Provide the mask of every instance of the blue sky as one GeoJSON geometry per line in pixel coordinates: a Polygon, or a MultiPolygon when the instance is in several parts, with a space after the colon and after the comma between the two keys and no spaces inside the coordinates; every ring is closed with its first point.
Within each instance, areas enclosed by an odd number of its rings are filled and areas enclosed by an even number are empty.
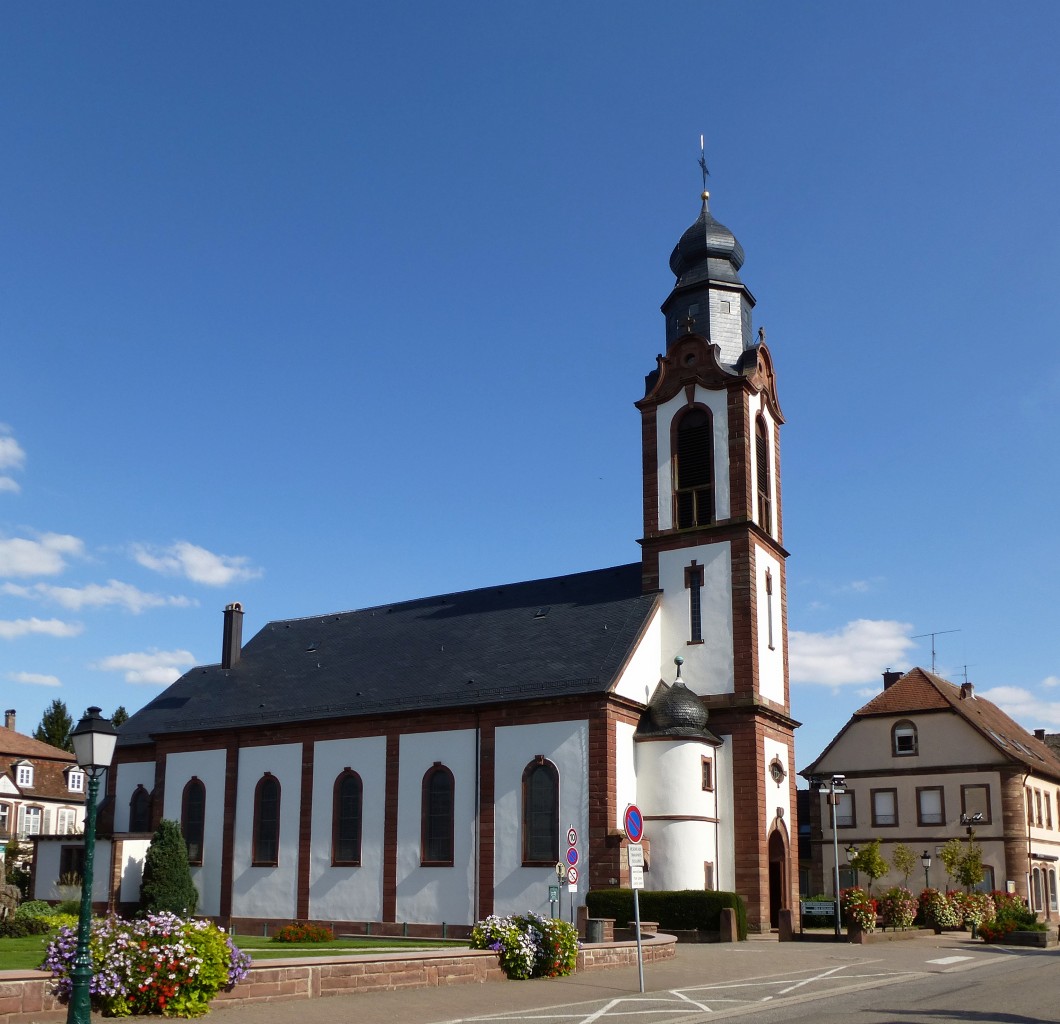
{"type": "Polygon", "coordinates": [[[219,659],[222,605],[243,601],[246,637],[271,620],[634,561],[640,553],[639,420],[633,404],[664,340],[659,305],[672,287],[668,253],[698,212],[698,139],[706,134],[713,210],[748,252],[744,272],[778,367],[793,691],[801,768],[875,690],[884,667],[930,666],[932,630],[940,673],[970,680],[1028,726],[1060,730],[1060,674],[1053,581],[1059,554],[1054,410],[1060,397],[1060,277],[1057,5],[964,3],[367,4],[364,3],[9,4],[0,9],[0,352],[0,693],[28,732],[56,696],[77,715],[89,704],[136,709],[189,666],[219,659]]]}

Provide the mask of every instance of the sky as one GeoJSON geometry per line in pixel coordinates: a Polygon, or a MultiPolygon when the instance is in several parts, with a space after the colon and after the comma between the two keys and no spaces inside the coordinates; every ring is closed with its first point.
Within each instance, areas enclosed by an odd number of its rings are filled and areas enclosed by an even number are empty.
{"type": "Polygon", "coordinates": [[[892,668],[932,667],[955,682],[967,678],[1026,727],[1060,731],[1060,654],[1052,589],[1060,554],[1055,411],[1060,395],[1060,151],[1059,6],[1052,2],[732,3],[407,3],[299,2],[5,3],[0,10],[0,701],[29,733],[55,698],[77,718],[89,704],[135,711],[191,666],[219,660],[224,604],[243,602],[245,640],[272,621],[636,561],[641,533],[639,396],[665,339],[659,306],[673,286],[668,254],[699,211],[699,137],[705,135],[713,214],[736,234],[778,374],[793,715],[801,721],[795,761],[805,768],[892,668]]]}

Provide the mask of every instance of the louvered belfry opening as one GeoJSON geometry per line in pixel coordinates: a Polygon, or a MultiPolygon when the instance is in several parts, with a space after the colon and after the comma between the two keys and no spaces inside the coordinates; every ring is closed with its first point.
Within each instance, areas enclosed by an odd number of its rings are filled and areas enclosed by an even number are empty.
{"type": "Polygon", "coordinates": [[[756,424],[756,457],[757,479],[758,513],[759,524],[766,532],[771,532],[771,496],[768,435],[765,424],[762,418],[758,417],[756,424]]]}
{"type": "Polygon", "coordinates": [[[712,417],[707,410],[696,408],[685,413],[677,426],[673,472],[674,480],[674,521],[677,528],[687,528],[711,523],[714,518],[713,441],[712,417]]]}

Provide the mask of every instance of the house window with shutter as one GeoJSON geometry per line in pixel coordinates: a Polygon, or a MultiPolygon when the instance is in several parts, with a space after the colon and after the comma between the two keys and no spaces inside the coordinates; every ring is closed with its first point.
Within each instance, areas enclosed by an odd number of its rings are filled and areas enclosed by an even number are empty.
{"type": "Polygon", "coordinates": [[[16,780],[18,787],[33,787],[34,770],[32,765],[27,763],[17,764],[16,780]]]}
{"type": "Polygon", "coordinates": [[[922,826],[933,826],[945,824],[944,797],[943,787],[918,787],[916,791],[917,797],[917,825],[922,826]]]}
{"type": "Polygon", "coordinates": [[[872,805],[872,827],[894,827],[898,825],[897,789],[875,789],[871,791],[872,805]]]}
{"type": "Polygon", "coordinates": [[[674,502],[673,519],[675,526],[680,529],[709,524],[714,520],[714,494],[713,423],[710,410],[697,406],[687,410],[676,422],[672,437],[674,502]]]}
{"type": "Polygon", "coordinates": [[[917,729],[914,723],[908,720],[896,722],[892,729],[892,756],[912,756],[918,754],[918,738],[917,729]]]}

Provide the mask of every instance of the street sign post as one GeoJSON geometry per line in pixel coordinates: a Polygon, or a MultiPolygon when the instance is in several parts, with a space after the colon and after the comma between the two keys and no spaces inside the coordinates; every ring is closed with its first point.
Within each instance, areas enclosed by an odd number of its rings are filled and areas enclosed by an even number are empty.
{"type": "Polygon", "coordinates": [[[643,848],[640,844],[644,834],[644,818],[639,808],[634,804],[629,804],[624,811],[623,826],[628,840],[627,855],[631,887],[633,892],[640,992],[645,993],[643,959],[639,906],[639,890],[644,887],[643,872],[643,848]]]}

